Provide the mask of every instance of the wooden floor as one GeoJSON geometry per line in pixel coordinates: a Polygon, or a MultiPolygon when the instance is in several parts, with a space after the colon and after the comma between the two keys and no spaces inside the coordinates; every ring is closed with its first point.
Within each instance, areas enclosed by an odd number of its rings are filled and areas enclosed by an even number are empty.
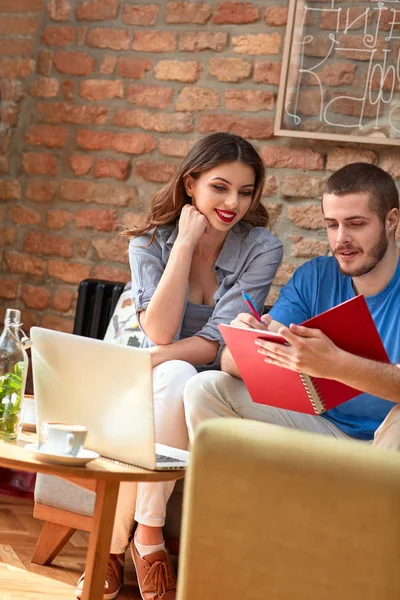
{"type": "MultiPolygon", "coordinates": [[[[0,600],[41,600],[74,599],[75,584],[83,571],[88,541],[88,534],[77,531],[55,560],[52,566],[48,567],[39,566],[30,562],[34,547],[41,528],[41,522],[32,517],[33,502],[22,499],[0,495],[0,600]]],[[[129,553],[127,551],[125,573],[125,585],[117,600],[137,600],[141,598],[138,590],[133,565],[129,553]]]]}

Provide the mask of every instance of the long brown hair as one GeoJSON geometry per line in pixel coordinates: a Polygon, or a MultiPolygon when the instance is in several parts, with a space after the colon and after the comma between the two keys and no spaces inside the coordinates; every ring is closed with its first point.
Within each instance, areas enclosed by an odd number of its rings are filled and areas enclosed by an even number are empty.
{"type": "Polygon", "coordinates": [[[257,150],[247,141],[238,135],[231,133],[222,132],[209,135],[198,141],[189,152],[167,185],[158,191],[152,198],[148,212],[144,215],[142,224],[126,231],[125,235],[132,237],[140,236],[154,229],[150,243],[153,241],[157,227],[176,222],[184,205],[191,203],[191,198],[187,195],[184,184],[184,177],[190,174],[194,179],[202,173],[225,163],[239,161],[252,167],[255,173],[255,185],[251,204],[243,220],[254,226],[267,226],[269,222],[268,209],[260,202],[265,179],[265,169],[261,158],[257,150]]]}

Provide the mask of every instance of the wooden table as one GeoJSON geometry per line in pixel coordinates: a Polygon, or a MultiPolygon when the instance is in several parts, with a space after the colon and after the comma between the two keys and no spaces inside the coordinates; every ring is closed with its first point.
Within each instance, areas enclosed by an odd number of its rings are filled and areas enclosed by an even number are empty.
{"type": "Polygon", "coordinates": [[[0,441],[0,466],[23,471],[49,474],[61,477],[79,484],[79,480],[92,480],[95,485],[96,498],[93,519],[93,526],[90,534],[86,565],[84,588],[82,600],[102,600],[107,569],[108,559],[118,494],[120,482],[133,482],[177,480],[184,476],[185,470],[169,471],[151,471],[137,467],[126,466],[100,458],[91,462],[86,467],[76,467],[60,465],[37,460],[24,446],[27,442],[36,442],[36,436],[23,434],[17,442],[10,442],[0,441]]]}

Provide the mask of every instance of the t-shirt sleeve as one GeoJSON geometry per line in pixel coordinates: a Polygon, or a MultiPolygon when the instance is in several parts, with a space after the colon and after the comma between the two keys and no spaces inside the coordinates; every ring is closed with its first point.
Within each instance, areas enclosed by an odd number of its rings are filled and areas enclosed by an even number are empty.
{"type": "Polygon", "coordinates": [[[310,298],[312,291],[312,284],[315,280],[314,266],[311,261],[297,268],[289,282],[281,289],[279,297],[269,312],[272,319],[289,327],[290,323],[299,324],[312,317],[310,309],[311,305],[310,298]]]}
{"type": "Polygon", "coordinates": [[[283,251],[282,246],[280,243],[270,249],[259,254],[255,257],[229,290],[220,298],[216,305],[211,317],[202,329],[196,334],[209,340],[218,341],[222,346],[224,342],[218,328],[218,324],[228,324],[241,312],[249,312],[241,294],[242,290],[247,292],[253,300],[259,312],[262,313],[265,302],[267,296],[272,282],[282,259],[283,251]]]}

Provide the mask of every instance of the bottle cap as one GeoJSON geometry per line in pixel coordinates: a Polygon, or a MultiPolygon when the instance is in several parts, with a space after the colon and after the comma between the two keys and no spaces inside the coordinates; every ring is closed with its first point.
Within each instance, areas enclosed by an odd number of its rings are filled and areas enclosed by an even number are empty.
{"type": "Polygon", "coordinates": [[[9,324],[20,325],[21,323],[21,314],[20,310],[16,309],[7,309],[6,312],[5,316],[5,320],[4,322],[9,324]]]}

